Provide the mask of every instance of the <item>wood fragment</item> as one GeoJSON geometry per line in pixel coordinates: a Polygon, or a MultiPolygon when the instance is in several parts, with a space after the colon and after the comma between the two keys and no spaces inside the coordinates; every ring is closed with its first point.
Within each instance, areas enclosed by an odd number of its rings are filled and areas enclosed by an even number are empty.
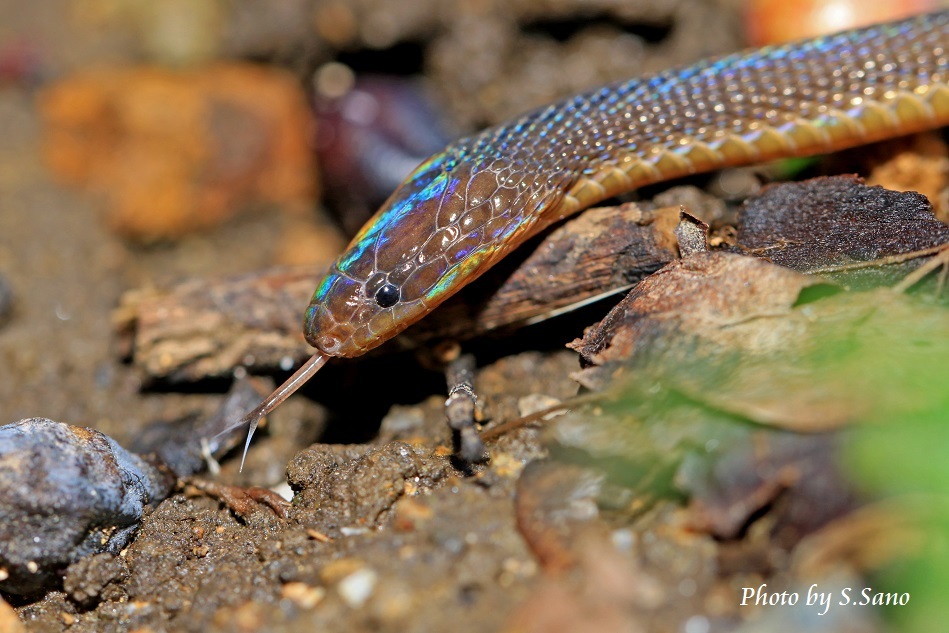
{"type": "Polygon", "coordinates": [[[680,253],[683,258],[693,254],[702,253],[709,251],[708,237],[709,235],[709,225],[688,213],[684,208],[680,213],[680,220],[675,230],[675,234],[677,239],[680,253]]]}
{"type": "MultiPolygon", "coordinates": [[[[569,308],[624,290],[678,256],[674,232],[680,208],[645,210],[631,203],[618,207],[593,209],[553,231],[532,250],[514,254],[397,339],[397,345],[412,347],[445,338],[468,339],[501,327],[540,321],[569,308]]],[[[122,346],[148,377],[172,381],[190,381],[230,375],[237,366],[258,369],[279,367],[288,369],[313,353],[302,337],[302,314],[325,267],[275,269],[223,279],[191,280],[165,292],[145,293],[134,291],[125,295],[116,317],[117,328],[123,337],[122,346]]]]}
{"type": "Polygon", "coordinates": [[[464,354],[451,361],[446,369],[446,378],[450,394],[445,404],[445,412],[450,427],[456,435],[458,457],[466,464],[485,462],[486,454],[484,445],[476,430],[476,423],[478,408],[478,399],[474,389],[475,358],[470,354],[464,354]]]}

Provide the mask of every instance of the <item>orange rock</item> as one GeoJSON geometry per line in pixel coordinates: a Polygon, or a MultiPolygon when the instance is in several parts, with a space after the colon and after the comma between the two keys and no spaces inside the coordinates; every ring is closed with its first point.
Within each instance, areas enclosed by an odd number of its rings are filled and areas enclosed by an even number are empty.
{"type": "Polygon", "coordinates": [[[278,70],[246,64],[221,64],[193,70],[176,71],[154,67],[107,69],[80,73],[51,86],[40,95],[40,107],[46,128],[45,155],[52,172],[62,181],[106,197],[109,223],[119,234],[144,241],[171,238],[213,226],[249,206],[275,206],[293,211],[309,208],[317,192],[316,171],[308,140],[312,130],[311,115],[301,88],[292,76],[278,70]]]}

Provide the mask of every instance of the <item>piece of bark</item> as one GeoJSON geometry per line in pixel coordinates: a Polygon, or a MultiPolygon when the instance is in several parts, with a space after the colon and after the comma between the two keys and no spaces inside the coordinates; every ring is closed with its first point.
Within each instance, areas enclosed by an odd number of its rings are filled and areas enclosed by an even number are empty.
{"type": "Polygon", "coordinates": [[[302,314],[324,267],[308,267],[292,269],[277,269],[223,279],[188,281],[164,293],[156,293],[145,296],[138,292],[127,293],[117,314],[118,327],[124,338],[123,345],[136,363],[148,376],[179,380],[193,380],[230,374],[236,366],[263,367],[290,366],[303,360],[310,354],[302,332],[302,314]]]}
{"type": "Polygon", "coordinates": [[[903,193],[865,185],[862,179],[854,176],[814,178],[798,183],[785,183],[764,188],[760,194],[748,200],[740,211],[738,242],[747,253],[767,258],[777,264],[803,272],[844,269],[843,276],[833,273],[834,280],[842,280],[848,285],[860,285],[888,283],[917,266],[918,262],[908,262],[905,267],[870,267],[846,271],[855,264],[922,250],[949,242],[949,227],[934,217],[932,206],[924,196],[914,192],[903,193]]]}
{"type": "MultiPolygon", "coordinates": [[[[630,359],[667,331],[696,335],[723,348],[759,354],[782,345],[804,331],[812,319],[793,310],[803,289],[823,283],[819,277],[801,274],[817,268],[829,270],[939,247],[949,241],[949,228],[934,218],[930,203],[919,194],[891,192],[878,187],[867,187],[857,177],[834,177],[770,186],[746,203],[740,218],[739,248],[759,258],[743,257],[723,252],[705,253],[687,246],[683,250],[696,253],[673,262],[640,283],[596,326],[587,331],[582,340],[572,344],[589,366],[630,359]],[[756,319],[769,324],[752,332],[748,328],[756,319]],[[781,266],[769,265],[764,259],[781,266]]],[[[596,380],[586,386],[596,388],[596,380]]]]}
{"type": "MultiPolygon", "coordinates": [[[[679,208],[644,210],[630,203],[619,207],[593,209],[552,232],[529,254],[511,257],[398,338],[399,344],[409,347],[441,338],[467,339],[506,325],[537,321],[627,288],[677,256],[674,232],[679,208]]],[[[146,296],[134,292],[126,295],[117,318],[127,352],[148,376],[172,380],[193,380],[230,374],[235,366],[288,368],[312,354],[302,335],[302,314],[325,268],[311,267],[295,269],[278,269],[226,279],[189,281],[169,291],[146,296]]]]}
{"type": "MultiPolygon", "coordinates": [[[[818,279],[754,258],[728,253],[700,253],[671,263],[642,282],[598,324],[587,331],[583,338],[568,346],[579,352],[586,365],[599,365],[633,358],[638,354],[649,354],[651,343],[673,334],[678,337],[699,335],[707,342],[724,349],[740,349],[763,355],[799,335],[805,326],[803,314],[794,319],[793,307],[803,289],[823,282],[818,279]]],[[[585,386],[596,388],[604,385],[594,380],[585,386]]]]}
{"type": "Polygon", "coordinates": [[[414,344],[440,338],[468,339],[505,326],[537,322],[626,289],[660,268],[678,255],[674,230],[678,220],[679,208],[644,210],[638,204],[629,203],[615,207],[593,208],[552,232],[535,249],[514,254],[441,306],[427,318],[406,332],[406,337],[414,344]]]}
{"type": "Polygon", "coordinates": [[[921,193],[932,202],[936,217],[944,222],[949,222],[949,144],[938,129],[861,148],[854,148],[840,156],[841,162],[850,162],[846,168],[865,175],[868,183],[897,191],[913,191],[921,193]]]}
{"type": "Polygon", "coordinates": [[[709,249],[708,239],[709,235],[709,225],[688,213],[683,209],[680,213],[680,220],[675,230],[675,234],[678,242],[679,250],[682,256],[685,257],[695,254],[707,252],[709,249]]]}

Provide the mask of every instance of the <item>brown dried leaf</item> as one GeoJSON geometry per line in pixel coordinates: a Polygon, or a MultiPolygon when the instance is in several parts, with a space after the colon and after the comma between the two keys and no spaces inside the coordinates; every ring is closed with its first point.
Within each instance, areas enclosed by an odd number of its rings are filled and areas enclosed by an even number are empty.
{"type": "MultiPolygon", "coordinates": [[[[913,304],[885,288],[872,293],[848,294],[802,303],[801,292],[817,283],[816,279],[752,258],[720,253],[692,257],[673,263],[639,285],[604,321],[573,346],[592,367],[581,372],[578,379],[589,388],[603,388],[618,369],[632,364],[636,377],[657,377],[668,382],[674,389],[710,407],[761,423],[801,431],[827,430],[850,422],[875,405],[852,384],[852,376],[833,374],[840,346],[848,341],[883,335],[898,323],[918,323],[939,318],[939,312],[921,314],[913,304]],[[823,350],[828,356],[819,365],[815,359],[823,350]]],[[[874,384],[886,377],[863,377],[874,384]]]]}
{"type": "MultiPolygon", "coordinates": [[[[850,265],[930,248],[949,242],[949,228],[934,217],[930,202],[917,192],[902,193],[864,185],[862,180],[853,176],[839,176],[771,186],[745,203],[739,219],[738,243],[752,254],[768,258],[774,263],[804,272],[850,265]]],[[[899,269],[866,268],[859,273],[849,272],[846,280],[849,285],[862,281],[887,282],[908,271],[899,269]]]]}
{"type": "Polygon", "coordinates": [[[571,344],[588,364],[601,365],[608,362],[633,358],[661,339],[669,338],[668,344],[680,347],[671,337],[701,337],[705,345],[760,354],[782,348],[787,341],[798,337],[805,331],[807,318],[793,309],[803,289],[821,284],[820,280],[753,258],[727,253],[704,253],[673,262],[642,282],[596,326],[587,331],[582,339],[571,344]]]}
{"type": "Polygon", "coordinates": [[[736,538],[753,517],[782,498],[781,507],[772,509],[771,514],[780,528],[780,539],[787,547],[851,509],[855,499],[836,462],[837,442],[833,436],[792,434],[759,431],[729,438],[731,445],[714,459],[688,458],[677,473],[676,484],[691,496],[691,524],[697,529],[725,539],[736,538]]]}

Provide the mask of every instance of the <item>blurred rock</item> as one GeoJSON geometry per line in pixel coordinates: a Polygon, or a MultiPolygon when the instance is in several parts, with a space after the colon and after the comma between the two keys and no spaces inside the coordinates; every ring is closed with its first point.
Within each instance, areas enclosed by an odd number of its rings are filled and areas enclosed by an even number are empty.
{"type": "Polygon", "coordinates": [[[310,206],[317,191],[314,162],[307,141],[311,118],[301,90],[291,76],[277,70],[243,64],[222,64],[189,71],[174,71],[153,67],[131,67],[82,72],[55,83],[41,93],[39,103],[46,128],[45,157],[54,175],[62,181],[104,196],[108,207],[108,221],[113,230],[129,238],[146,241],[173,238],[220,223],[250,205],[275,206],[292,211],[310,206]]]}
{"type": "Polygon", "coordinates": [[[378,77],[354,77],[349,69],[341,64],[330,63],[316,72],[314,103],[319,133],[315,143],[328,200],[348,235],[354,235],[386,199],[420,163],[446,146],[453,136],[440,121],[441,116],[429,91],[417,80],[378,77]]]}
{"type": "Polygon", "coordinates": [[[174,480],[139,457],[126,451],[109,437],[95,430],[68,425],[41,418],[33,418],[0,427],[0,569],[3,573],[0,589],[15,594],[27,595],[49,588],[70,564],[89,554],[107,552],[115,554],[127,545],[138,528],[145,507],[165,497],[174,480]]]}
{"type": "Polygon", "coordinates": [[[135,4],[133,10],[144,49],[149,58],[163,63],[178,64],[194,64],[212,59],[219,54],[222,27],[226,12],[226,5],[218,0],[166,0],[162,2],[135,4]]]}
{"type": "Polygon", "coordinates": [[[313,0],[309,22],[317,38],[310,37],[310,46],[350,65],[357,74],[374,73],[409,75],[423,72],[431,78],[453,119],[468,128],[503,121],[515,114],[596,85],[674,66],[733,48],[739,30],[734,11],[726,5],[698,0],[680,0],[674,3],[620,2],[609,0],[420,0],[394,4],[387,0],[313,0]]]}

